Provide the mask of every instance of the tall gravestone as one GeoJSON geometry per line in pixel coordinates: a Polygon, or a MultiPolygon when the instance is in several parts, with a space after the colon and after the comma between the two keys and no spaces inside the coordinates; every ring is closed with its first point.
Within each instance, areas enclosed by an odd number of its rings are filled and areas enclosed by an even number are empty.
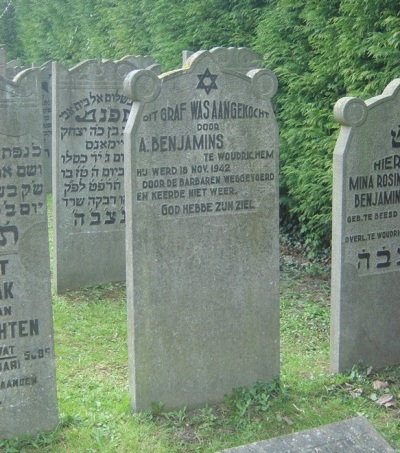
{"type": "MultiPolygon", "coordinates": [[[[46,192],[52,192],[52,169],[51,158],[52,136],[52,128],[51,124],[52,120],[51,99],[51,62],[47,62],[40,67],[42,82],[42,97],[43,119],[43,142],[44,146],[43,151],[43,165],[44,181],[46,192]]],[[[7,63],[6,73],[6,77],[11,80],[21,72],[30,68],[26,66],[22,66],[19,60],[13,60],[7,63]]]]}
{"type": "Polygon", "coordinates": [[[60,293],[66,290],[100,283],[125,280],[125,213],[123,133],[132,103],[123,93],[123,82],[126,75],[137,67],[129,61],[108,61],[88,60],[69,70],[57,63],[53,63],[52,75],[53,79],[52,109],[53,115],[53,147],[54,259],[54,281],[56,291],[60,293]]]}
{"type": "Polygon", "coordinates": [[[58,421],[55,374],[49,259],[49,251],[46,201],[43,177],[42,116],[40,78],[39,71],[27,70],[19,75],[13,82],[0,77],[0,282],[0,438],[16,436],[54,428],[58,421]]]}
{"type": "Polygon", "coordinates": [[[48,62],[40,66],[41,77],[42,97],[43,123],[44,160],[44,176],[46,191],[48,192],[52,192],[52,63],[48,62]]]}
{"type": "Polygon", "coordinates": [[[336,120],[342,125],[334,153],[333,168],[334,173],[333,190],[332,296],[331,347],[331,366],[334,372],[344,371],[361,362],[377,367],[400,363],[400,343],[399,330],[400,308],[399,300],[400,286],[400,207],[400,78],[387,86],[382,95],[370,99],[365,102],[357,98],[343,98],[337,102],[334,112],[336,120]]]}
{"type": "Polygon", "coordinates": [[[128,339],[131,396],[133,410],[149,410],[152,402],[162,402],[166,408],[193,407],[218,401],[234,387],[251,385],[258,380],[270,381],[279,375],[278,224],[278,131],[270,100],[277,90],[277,78],[267,69],[250,70],[246,76],[228,67],[233,49],[225,49],[218,58],[211,52],[198,52],[188,59],[183,69],[157,76],[148,70],[132,72],[125,81],[125,91],[134,101],[125,133],[126,174],[128,339]]]}
{"type": "Polygon", "coordinates": [[[5,77],[6,77],[6,70],[7,66],[6,59],[6,49],[5,45],[0,44],[0,76],[5,77]]]}

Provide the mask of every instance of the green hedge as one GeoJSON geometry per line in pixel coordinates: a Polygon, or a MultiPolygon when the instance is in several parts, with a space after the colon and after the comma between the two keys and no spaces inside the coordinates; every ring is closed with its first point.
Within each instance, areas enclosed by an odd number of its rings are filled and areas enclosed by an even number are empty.
{"type": "Polygon", "coordinates": [[[254,48],[263,56],[264,64],[277,72],[280,83],[276,104],[281,134],[281,202],[284,219],[288,223],[294,218],[311,253],[329,245],[331,232],[332,156],[339,126],[334,123],[332,113],[334,104],[341,96],[358,96],[365,99],[381,93],[387,84],[399,74],[400,26],[400,11],[397,1],[333,0],[319,0],[297,1],[278,0],[270,3],[268,10],[258,25],[254,48]]]}
{"type": "Polygon", "coordinates": [[[245,46],[253,48],[262,56],[263,65],[273,69],[279,77],[280,89],[274,101],[281,134],[281,215],[284,225],[294,225],[301,234],[311,254],[329,245],[331,230],[332,155],[338,129],[332,118],[333,105],[341,97],[347,95],[359,96],[365,99],[380,93],[390,81],[399,76],[400,46],[400,12],[398,1],[374,0],[125,0],[0,0],[0,40],[8,46],[9,59],[20,57],[24,63],[42,63],[48,60],[57,60],[70,67],[87,58],[120,58],[125,55],[151,55],[166,71],[180,66],[182,50],[195,50],[223,46],[245,46]]]}

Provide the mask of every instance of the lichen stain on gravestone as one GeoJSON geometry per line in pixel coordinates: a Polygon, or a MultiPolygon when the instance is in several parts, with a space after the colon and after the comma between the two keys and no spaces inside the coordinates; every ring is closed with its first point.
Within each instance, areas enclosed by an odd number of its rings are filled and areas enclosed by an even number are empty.
{"type": "MultiPolygon", "coordinates": [[[[276,76],[267,69],[236,70],[226,66],[226,61],[233,61],[225,51],[213,52],[201,51],[188,58],[181,69],[158,76],[150,71],[133,71],[125,80],[125,92],[134,102],[124,135],[126,172],[128,335],[132,407],[136,410],[150,410],[152,402],[163,402],[167,408],[193,407],[220,400],[234,387],[253,384],[257,380],[273,380],[279,373],[279,328],[278,290],[279,268],[278,233],[278,130],[270,100],[277,90],[276,76]],[[224,57],[220,64],[218,54],[224,57]]],[[[237,49],[224,49],[239,55],[237,49]]]]}

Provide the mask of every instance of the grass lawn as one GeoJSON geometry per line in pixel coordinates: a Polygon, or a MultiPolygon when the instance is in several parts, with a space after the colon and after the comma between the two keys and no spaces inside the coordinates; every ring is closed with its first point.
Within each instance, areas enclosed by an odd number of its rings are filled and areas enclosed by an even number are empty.
{"type": "Polygon", "coordinates": [[[166,413],[160,406],[152,413],[131,413],[129,400],[127,366],[125,285],[121,284],[102,285],[53,297],[58,394],[60,421],[58,428],[53,432],[39,435],[33,438],[14,439],[0,441],[0,453],[44,452],[109,453],[135,452],[152,453],[197,452],[212,453],[223,449],[319,426],[359,415],[365,416],[394,448],[400,453],[400,366],[377,371],[366,368],[355,368],[347,375],[332,375],[329,370],[329,276],[326,269],[309,263],[285,247],[281,249],[281,374],[279,383],[255,383],[251,389],[233,389],[221,404],[189,412],[184,409],[166,413]]]}

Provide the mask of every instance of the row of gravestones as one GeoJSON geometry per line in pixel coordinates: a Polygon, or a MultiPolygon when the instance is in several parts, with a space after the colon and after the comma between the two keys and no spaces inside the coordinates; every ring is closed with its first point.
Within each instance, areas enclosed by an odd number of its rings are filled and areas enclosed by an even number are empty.
{"type": "MultiPolygon", "coordinates": [[[[51,70],[55,288],[60,292],[90,284],[125,279],[127,283],[129,372],[133,410],[149,409],[153,401],[162,401],[167,408],[190,407],[216,402],[234,387],[251,385],[258,380],[270,381],[279,375],[278,130],[270,100],[278,88],[273,72],[258,68],[257,56],[247,49],[216,49],[185,56],[181,70],[158,75],[158,68],[145,58],[140,65],[124,60],[116,62],[87,61],[69,70],[54,62],[51,70]]],[[[332,369],[338,372],[349,368],[360,360],[377,367],[400,362],[398,285],[397,270],[400,252],[397,205],[400,201],[399,103],[399,81],[395,81],[378,97],[366,102],[352,98],[341,99],[335,108],[335,118],[343,125],[334,155],[332,310],[332,369]]],[[[0,76],[0,268],[1,274],[0,297],[0,438],[54,428],[57,412],[43,159],[42,80],[39,70],[30,69],[18,75],[13,82],[0,76]],[[46,417],[31,416],[40,411],[46,417]]]]}

